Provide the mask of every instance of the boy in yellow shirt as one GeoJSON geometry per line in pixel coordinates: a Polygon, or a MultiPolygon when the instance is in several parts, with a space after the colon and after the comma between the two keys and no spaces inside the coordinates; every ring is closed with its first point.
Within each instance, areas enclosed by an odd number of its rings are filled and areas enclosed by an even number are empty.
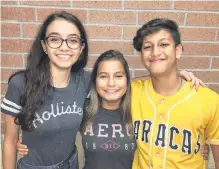
{"type": "Polygon", "coordinates": [[[147,80],[137,80],[132,83],[132,115],[134,127],[134,135],[137,141],[137,149],[134,158],[132,169],[147,169],[151,168],[156,169],[206,169],[205,160],[201,157],[200,148],[205,144],[206,136],[211,146],[215,162],[216,169],[219,169],[219,95],[208,88],[199,87],[198,92],[190,88],[190,82],[186,82],[177,74],[177,61],[181,56],[183,48],[181,42],[177,24],[174,21],[166,19],[155,19],[145,24],[138,30],[133,42],[135,49],[139,52],[143,63],[150,73],[151,79],[147,80]]]}

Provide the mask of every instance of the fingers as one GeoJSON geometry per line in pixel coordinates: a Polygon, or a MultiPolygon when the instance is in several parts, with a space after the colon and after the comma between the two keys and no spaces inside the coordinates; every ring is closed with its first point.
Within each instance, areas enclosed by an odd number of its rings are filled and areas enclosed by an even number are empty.
{"type": "Polygon", "coordinates": [[[196,79],[195,86],[196,92],[198,90],[200,83],[199,79],[197,77],[196,79]]]}
{"type": "Polygon", "coordinates": [[[28,149],[26,148],[19,148],[21,147],[17,148],[18,153],[20,157],[24,157],[23,156],[28,154],[28,149]]]}
{"type": "Polygon", "coordinates": [[[204,87],[206,87],[206,86],[203,81],[202,81],[199,79],[195,77],[194,77],[191,82],[190,88],[191,86],[191,88],[195,87],[196,91],[197,91],[200,85],[204,87]]]}
{"type": "Polygon", "coordinates": [[[207,143],[206,145],[202,147],[200,151],[202,155],[204,160],[208,160],[209,156],[209,146],[207,143]]]}
{"type": "Polygon", "coordinates": [[[190,73],[192,72],[186,72],[188,71],[181,70],[180,72],[180,76],[186,80],[187,81],[191,81],[190,73]]]}
{"type": "Polygon", "coordinates": [[[24,157],[23,156],[28,154],[28,150],[26,145],[21,144],[22,140],[22,137],[19,137],[19,139],[16,145],[18,153],[20,157],[24,157]]]}
{"type": "Polygon", "coordinates": [[[203,81],[199,79],[199,82],[201,86],[206,87],[207,87],[203,81]]]}
{"type": "Polygon", "coordinates": [[[196,78],[192,78],[190,87],[193,88],[196,84],[196,78]]]}
{"type": "Polygon", "coordinates": [[[18,140],[21,144],[22,142],[22,135],[19,135],[19,140],[18,140]]]}

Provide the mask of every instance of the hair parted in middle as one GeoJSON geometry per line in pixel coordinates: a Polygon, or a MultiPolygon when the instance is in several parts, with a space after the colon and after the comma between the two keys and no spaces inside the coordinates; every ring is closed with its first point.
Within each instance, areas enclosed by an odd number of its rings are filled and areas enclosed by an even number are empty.
{"type": "Polygon", "coordinates": [[[168,19],[162,18],[158,18],[150,21],[145,24],[137,31],[136,35],[133,40],[133,44],[134,48],[138,51],[141,51],[143,44],[144,38],[149,35],[159,31],[163,29],[167,30],[171,35],[175,43],[175,46],[177,46],[182,43],[181,42],[180,34],[177,23],[175,21],[168,19]]]}
{"type": "Polygon", "coordinates": [[[90,90],[90,99],[85,100],[84,109],[84,114],[81,126],[81,132],[85,132],[87,126],[91,124],[101,106],[101,97],[98,95],[96,87],[96,80],[97,76],[98,68],[101,62],[111,60],[118,60],[122,64],[124,68],[127,81],[127,90],[123,96],[121,100],[120,107],[121,113],[121,117],[124,123],[128,129],[130,133],[132,133],[132,129],[131,108],[131,81],[128,63],[127,62],[124,57],[123,54],[118,51],[113,50],[109,50],[101,54],[96,61],[93,68],[90,81],[90,86],[89,84],[90,90]]]}

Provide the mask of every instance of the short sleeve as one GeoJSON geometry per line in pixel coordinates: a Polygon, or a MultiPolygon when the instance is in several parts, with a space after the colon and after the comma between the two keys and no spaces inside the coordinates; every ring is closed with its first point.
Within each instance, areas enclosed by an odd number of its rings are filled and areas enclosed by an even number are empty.
{"type": "Polygon", "coordinates": [[[210,114],[211,112],[211,114],[206,130],[206,135],[208,138],[209,143],[213,145],[219,145],[219,94],[218,96],[217,94],[216,99],[212,100],[213,105],[212,105],[211,109],[212,107],[210,114]]]}
{"type": "Polygon", "coordinates": [[[24,77],[22,73],[19,73],[12,77],[8,84],[8,88],[4,98],[1,105],[1,112],[5,114],[9,114],[10,115],[15,116],[21,111],[22,107],[20,103],[21,97],[22,96],[24,92],[24,88],[22,87],[24,84],[24,77]]]}

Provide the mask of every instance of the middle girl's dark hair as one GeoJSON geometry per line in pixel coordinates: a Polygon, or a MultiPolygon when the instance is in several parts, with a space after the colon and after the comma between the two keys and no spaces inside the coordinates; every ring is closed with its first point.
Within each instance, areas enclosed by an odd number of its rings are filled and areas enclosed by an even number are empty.
{"type": "Polygon", "coordinates": [[[43,104],[46,98],[47,99],[52,88],[50,84],[51,79],[50,66],[49,62],[50,62],[49,58],[42,48],[41,41],[45,41],[43,42],[46,43],[46,32],[49,25],[54,21],[58,19],[63,19],[75,25],[79,30],[82,41],[84,48],[78,60],[74,64],[71,69],[71,71],[76,72],[81,70],[85,67],[87,63],[88,51],[88,46],[86,32],[83,25],[77,17],[69,13],[63,11],[61,12],[54,13],[47,17],[47,18],[42,25],[34,42],[28,56],[27,61],[27,66],[24,72],[25,84],[25,88],[24,95],[21,100],[22,110],[15,119],[15,123],[21,126],[22,130],[29,131],[33,130],[33,122],[35,118],[35,113],[43,104]]]}
{"type": "Polygon", "coordinates": [[[84,114],[81,126],[81,132],[85,132],[87,126],[91,124],[101,106],[101,98],[98,94],[96,88],[96,80],[98,69],[99,66],[101,62],[109,60],[117,60],[121,62],[124,68],[127,80],[127,90],[125,94],[123,95],[120,106],[121,112],[121,117],[126,126],[127,127],[130,134],[132,133],[132,128],[131,107],[131,82],[129,68],[128,64],[123,55],[123,54],[117,51],[113,50],[109,50],[101,54],[98,58],[94,65],[93,70],[91,75],[90,86],[90,98],[86,100],[84,108],[84,114]]]}

